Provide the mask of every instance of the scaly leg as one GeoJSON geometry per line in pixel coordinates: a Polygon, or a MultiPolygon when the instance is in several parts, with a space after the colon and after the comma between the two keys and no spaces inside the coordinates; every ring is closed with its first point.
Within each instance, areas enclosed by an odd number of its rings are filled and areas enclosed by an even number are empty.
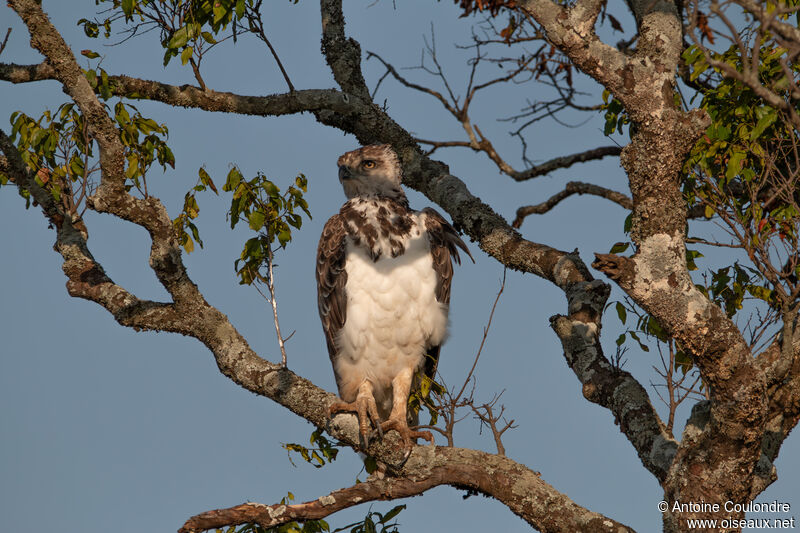
{"type": "Polygon", "coordinates": [[[360,444],[362,449],[366,450],[369,443],[368,435],[370,426],[369,421],[372,420],[382,438],[383,433],[381,427],[373,392],[373,387],[371,383],[365,380],[359,387],[356,400],[349,403],[341,401],[335,402],[328,408],[328,415],[330,419],[335,413],[342,412],[353,412],[357,413],[359,424],[360,444]]]}
{"type": "Polygon", "coordinates": [[[400,435],[406,448],[410,451],[413,444],[412,439],[422,438],[433,444],[433,435],[428,431],[413,431],[408,427],[407,412],[407,408],[413,376],[413,369],[408,368],[401,371],[392,381],[393,391],[393,406],[389,419],[380,426],[384,432],[394,428],[400,435]]]}

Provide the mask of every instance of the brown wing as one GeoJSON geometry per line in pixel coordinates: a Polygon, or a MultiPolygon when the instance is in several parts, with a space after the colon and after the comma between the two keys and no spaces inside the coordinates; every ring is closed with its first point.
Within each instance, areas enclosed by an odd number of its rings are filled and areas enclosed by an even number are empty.
{"type": "MultiPolygon", "coordinates": [[[[449,305],[450,299],[450,291],[453,274],[453,259],[460,265],[460,256],[457,248],[460,248],[474,261],[466,245],[458,235],[456,231],[438,212],[431,208],[426,208],[421,211],[425,216],[425,226],[429,239],[434,269],[437,275],[436,296],[438,302],[449,305]]],[[[440,346],[434,346],[429,349],[426,358],[424,370],[425,374],[433,380],[439,356],[440,346]]]]}
{"type": "MultiPolygon", "coordinates": [[[[345,287],[347,279],[347,274],[345,270],[346,232],[342,217],[338,213],[328,220],[324,227],[319,243],[317,252],[316,273],[319,312],[326,340],[328,351],[333,364],[336,354],[335,339],[345,322],[347,297],[345,287]]],[[[337,375],[337,386],[339,380],[337,375]]]]}

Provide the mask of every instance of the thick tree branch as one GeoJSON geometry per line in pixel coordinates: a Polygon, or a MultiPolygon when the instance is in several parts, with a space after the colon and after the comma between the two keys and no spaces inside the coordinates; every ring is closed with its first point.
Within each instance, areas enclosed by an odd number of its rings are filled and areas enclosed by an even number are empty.
{"type": "Polygon", "coordinates": [[[619,50],[600,41],[594,31],[594,26],[602,1],[579,2],[570,8],[563,7],[550,0],[527,0],[519,3],[520,9],[535,19],[545,30],[548,40],[565,53],[579,69],[606,87],[618,97],[627,91],[626,87],[633,87],[634,83],[625,83],[625,79],[632,79],[636,67],[619,50]]]}
{"type": "Polygon", "coordinates": [[[525,218],[532,214],[543,214],[548,212],[565,199],[574,194],[582,195],[587,194],[605,198],[619,205],[628,210],[632,209],[632,202],[630,198],[621,193],[597,185],[580,182],[568,182],[564,190],[557,193],[544,202],[538,204],[527,206],[523,206],[517,209],[516,216],[512,224],[513,228],[520,228],[525,218]]]}
{"type": "MultiPolygon", "coordinates": [[[[599,322],[595,324],[559,315],[551,317],[551,326],[561,340],[567,362],[583,385],[583,394],[588,400],[610,409],[619,424],[621,430],[633,445],[644,466],[661,482],[666,478],[677,450],[677,444],[667,430],[651,403],[644,387],[628,373],[611,365],[603,354],[599,338],[599,322]]],[[[607,285],[595,281],[586,284],[578,290],[568,291],[569,308],[593,308],[596,313],[601,313],[610,292],[607,285]]]]}
{"type": "Polygon", "coordinates": [[[52,79],[55,79],[55,70],[46,62],[33,65],[23,65],[0,63],[0,80],[9,81],[13,83],[22,83],[52,79]]]}
{"type": "Polygon", "coordinates": [[[36,183],[35,178],[21,159],[16,148],[4,132],[0,129],[0,150],[7,155],[0,159],[0,168],[20,188],[29,191],[57,232],[56,249],[64,259],[62,267],[68,279],[67,288],[71,296],[94,301],[109,311],[120,324],[137,329],[179,331],[179,317],[173,304],[141,300],[114,282],[108,277],[100,264],[95,261],[87,246],[87,230],[82,220],[76,215],[71,215],[63,210],[50,193],[36,183]]]}
{"type": "Polygon", "coordinates": [[[356,40],[346,37],[344,30],[344,18],[341,0],[320,0],[322,27],[322,50],[337,83],[347,93],[355,95],[368,102],[372,100],[361,70],[361,49],[359,44],[356,40]]]}
{"type": "Polygon", "coordinates": [[[504,457],[473,450],[424,446],[415,448],[415,452],[404,468],[403,477],[370,478],[365,482],[333,492],[318,499],[295,505],[268,505],[248,503],[227,509],[206,512],[189,519],[179,532],[186,533],[250,522],[257,523],[263,527],[272,527],[289,522],[323,518],[337,511],[365,502],[394,499],[414,496],[440,485],[451,485],[460,488],[469,488],[486,494],[499,495],[512,511],[543,533],[584,531],[616,533],[634,531],[628,527],[601,515],[584,509],[542,481],[538,473],[522,468],[516,463],[504,457]],[[526,497],[521,499],[513,493],[524,493],[526,497]]]}

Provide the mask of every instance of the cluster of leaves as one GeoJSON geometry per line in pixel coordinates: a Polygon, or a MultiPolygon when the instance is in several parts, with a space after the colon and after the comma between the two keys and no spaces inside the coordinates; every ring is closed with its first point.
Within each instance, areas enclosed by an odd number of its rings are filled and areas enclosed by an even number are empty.
{"type": "Polygon", "coordinates": [[[106,38],[110,35],[112,23],[119,20],[134,24],[133,29],[129,31],[134,35],[138,30],[153,26],[160,30],[161,44],[165,51],[163,61],[165,66],[175,57],[179,56],[183,65],[195,58],[200,59],[204,52],[229,37],[235,37],[237,32],[248,31],[242,27],[242,21],[257,11],[261,1],[256,0],[98,0],[98,3],[112,3],[108,18],[100,20],[81,19],[77,24],[82,25],[86,35],[93,38],[97,37],[102,27],[106,38]],[[221,39],[221,34],[230,27],[234,33],[221,39]]]}
{"type": "MultiPolygon", "coordinates": [[[[10,138],[16,145],[21,158],[32,172],[36,174],[36,181],[38,185],[47,189],[57,202],[62,202],[62,194],[66,194],[64,200],[73,195],[73,190],[80,191],[70,207],[73,214],[78,213],[85,197],[93,188],[88,178],[93,172],[91,165],[93,153],[91,139],[88,134],[84,117],[75,108],[74,104],[63,104],[53,113],[47,109],[37,120],[21,112],[14,112],[9,119],[12,127],[10,138]]],[[[20,192],[30,205],[30,197],[29,192],[20,188],[20,192]]],[[[0,177],[0,182],[5,183],[8,178],[0,177]]]]}
{"type": "Polygon", "coordinates": [[[398,505],[393,508],[384,514],[370,510],[363,521],[350,524],[337,529],[332,533],[337,533],[345,531],[349,531],[349,533],[398,533],[398,523],[392,520],[402,511],[406,508],[406,505],[398,505]]]}
{"type": "Polygon", "coordinates": [[[308,463],[317,468],[320,468],[335,460],[339,451],[340,445],[331,443],[323,434],[320,429],[315,429],[310,436],[310,444],[317,447],[308,448],[296,443],[291,443],[283,444],[282,447],[287,450],[290,462],[296,466],[291,456],[292,452],[297,453],[308,463]]]}
{"type": "MultiPolygon", "coordinates": [[[[758,269],[754,276],[763,280],[771,272],[778,274],[772,279],[773,285],[779,277],[787,280],[800,274],[800,265],[796,259],[800,226],[800,195],[797,190],[799,179],[798,133],[782,116],[781,112],[767,105],[752,89],[736,79],[724,77],[718,69],[710,67],[702,50],[695,46],[685,50],[684,59],[692,69],[690,78],[703,81],[701,107],[707,111],[712,121],[704,136],[694,147],[686,163],[684,191],[690,205],[698,204],[704,207],[706,217],[719,216],[730,228],[735,240],[742,246],[758,269]],[[789,260],[794,272],[779,273],[781,269],[771,264],[780,256],[780,250],[784,251],[783,261],[789,260]]],[[[762,84],[773,92],[788,99],[800,70],[794,63],[786,61],[788,50],[764,41],[759,52],[759,77],[762,84]]],[[[722,52],[713,54],[713,59],[741,71],[742,61],[739,47],[733,46],[722,52]]],[[[750,283],[744,289],[757,298],[775,305],[774,294],[761,283],[750,283]]]]}
{"type": "MultiPolygon", "coordinates": [[[[629,314],[636,319],[631,321],[631,326],[616,339],[616,346],[621,347],[629,338],[636,342],[642,351],[649,352],[650,348],[647,342],[652,340],[664,344],[670,342],[671,338],[656,320],[636,306],[629,300],[613,302],[619,319],[624,326],[628,326],[629,314]]],[[[684,375],[693,367],[693,363],[687,354],[676,344],[675,359],[674,364],[676,370],[680,369],[684,375]]],[[[609,303],[607,307],[613,304],[609,303]]]]}
{"type": "Polygon", "coordinates": [[[605,123],[604,126],[604,134],[610,137],[616,130],[621,136],[623,133],[623,126],[629,123],[630,119],[622,104],[618,99],[614,98],[608,90],[604,90],[602,94],[602,100],[601,109],[604,114],[605,123]]]}
{"type": "MultiPolygon", "coordinates": [[[[37,176],[37,183],[51,193],[56,201],[62,202],[73,215],[83,213],[85,198],[92,193],[95,185],[91,178],[98,169],[93,147],[94,143],[89,133],[85,119],[72,102],[59,107],[55,112],[45,111],[37,120],[19,111],[11,115],[11,139],[16,145],[24,162],[37,176]]],[[[156,160],[164,169],[168,165],[174,167],[174,157],[165,140],[168,134],[166,126],[157,124],[154,120],[143,117],[137,109],[120,101],[115,104],[113,116],[119,132],[120,139],[125,149],[124,154],[127,164],[125,172],[127,190],[135,188],[146,196],[145,174],[156,160]]],[[[96,76],[92,79],[88,70],[87,78],[95,81],[95,87],[102,82],[96,76]]]]}
{"type": "MultiPolygon", "coordinates": [[[[429,376],[425,374],[423,370],[417,372],[416,380],[420,385],[413,388],[408,400],[408,412],[414,417],[418,418],[420,412],[423,407],[427,410],[430,417],[429,425],[437,425],[439,414],[439,409],[431,394],[441,397],[445,392],[444,386],[437,382],[429,376]]],[[[429,354],[425,357],[431,357],[429,354]]]]}
{"type": "Polygon", "coordinates": [[[510,9],[514,9],[517,4],[515,0],[454,0],[455,2],[463,12],[462,17],[468,16],[472,14],[482,13],[486,10],[493,17],[497,16],[503,8],[510,9]]]}
{"type": "Polygon", "coordinates": [[[763,279],[758,270],[735,263],[732,265],[721,268],[711,273],[711,280],[706,279],[704,285],[696,284],[696,288],[726,311],[728,318],[732,317],[743,307],[743,303],[748,294],[754,298],[774,305],[774,291],[759,281],[763,279]]]}
{"type": "Polygon", "coordinates": [[[118,102],[114,107],[114,117],[120,132],[120,139],[125,148],[124,156],[127,162],[126,177],[130,182],[127,188],[135,187],[147,197],[146,173],[156,160],[164,170],[168,165],[174,169],[175,162],[174,155],[164,139],[168,136],[168,130],[165,124],[159,124],[152,119],[143,117],[135,107],[118,102]],[[129,109],[134,111],[132,116],[129,109]]]}
{"type": "Polygon", "coordinates": [[[181,212],[173,221],[173,226],[178,236],[181,245],[187,253],[191,253],[194,249],[194,242],[196,241],[202,249],[203,244],[200,238],[198,228],[193,222],[199,215],[199,206],[196,199],[196,193],[211,189],[215,194],[219,194],[216,187],[207,171],[201,167],[198,172],[199,176],[197,184],[189,191],[185,195],[183,208],[181,212]]]}
{"type": "Polygon", "coordinates": [[[229,216],[232,229],[242,220],[246,220],[250,228],[259,234],[247,240],[241,253],[234,266],[240,278],[240,283],[250,285],[256,280],[265,281],[269,274],[261,272],[273,258],[273,245],[277,239],[280,248],[284,248],[292,239],[292,228],[300,229],[302,225],[301,209],[311,219],[311,215],[303,195],[307,190],[307,178],[301,174],[295,178],[294,185],[289,186],[282,195],[279,187],[260,173],[250,180],[245,179],[238,168],[234,166],[228,174],[223,190],[233,192],[229,216]]]}

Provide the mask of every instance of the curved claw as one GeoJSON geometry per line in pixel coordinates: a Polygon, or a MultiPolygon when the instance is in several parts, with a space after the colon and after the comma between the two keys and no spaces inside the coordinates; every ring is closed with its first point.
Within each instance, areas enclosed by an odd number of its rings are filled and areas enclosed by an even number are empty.
{"type": "Polygon", "coordinates": [[[413,450],[413,448],[409,447],[404,455],[403,459],[396,465],[393,466],[397,469],[401,469],[406,463],[410,457],[413,450]]]}
{"type": "Polygon", "coordinates": [[[371,436],[369,431],[370,421],[376,428],[380,436],[383,437],[383,432],[380,426],[380,420],[374,398],[371,394],[359,394],[355,401],[349,402],[338,401],[331,404],[328,409],[328,414],[329,420],[335,414],[341,412],[347,412],[356,413],[359,421],[359,445],[364,450],[368,449],[371,436]]]}

